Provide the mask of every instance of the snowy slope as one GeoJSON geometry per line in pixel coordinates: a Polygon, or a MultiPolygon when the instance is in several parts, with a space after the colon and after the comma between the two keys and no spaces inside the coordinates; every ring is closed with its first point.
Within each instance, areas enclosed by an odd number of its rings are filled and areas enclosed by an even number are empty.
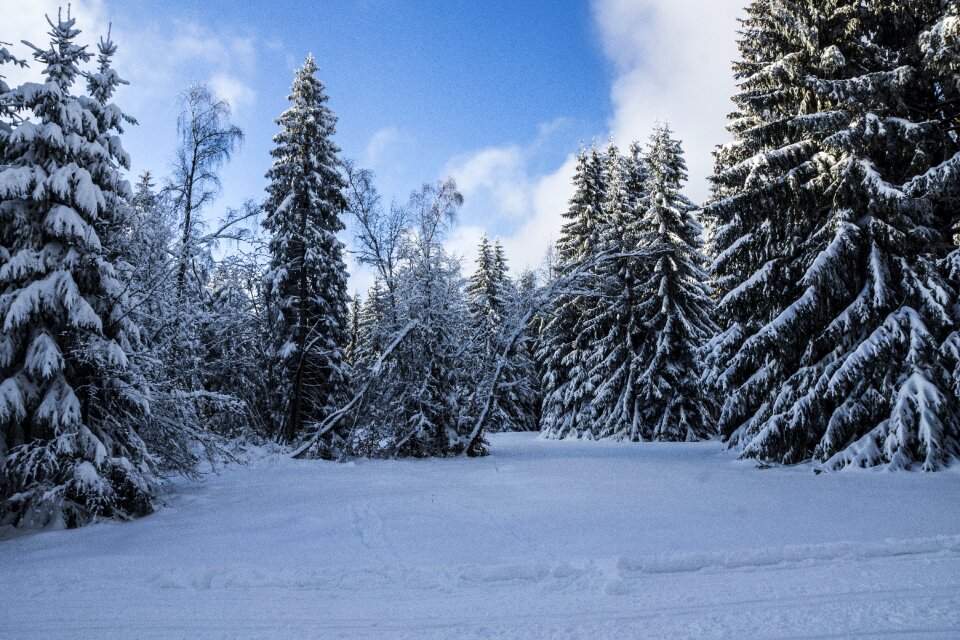
{"type": "Polygon", "coordinates": [[[638,445],[544,441],[531,434],[492,435],[492,456],[477,460],[363,461],[347,465],[279,458],[228,471],[201,484],[178,484],[159,513],[139,521],[22,537],[0,542],[0,634],[10,638],[690,638],[960,637],[960,475],[866,472],[814,475],[809,467],[761,471],[733,460],[718,443],[638,445]]]}

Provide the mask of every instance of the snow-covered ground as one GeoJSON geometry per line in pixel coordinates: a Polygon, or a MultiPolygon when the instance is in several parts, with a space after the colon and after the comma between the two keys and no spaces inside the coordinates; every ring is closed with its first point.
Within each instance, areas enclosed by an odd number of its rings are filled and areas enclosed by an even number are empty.
{"type": "Polygon", "coordinates": [[[865,472],[814,475],[809,467],[763,470],[737,461],[717,443],[637,445],[543,441],[528,433],[492,436],[492,456],[478,460],[366,461],[342,464],[274,458],[212,476],[201,484],[178,483],[158,513],[135,522],[26,536],[0,542],[0,636],[11,638],[411,638],[746,638],[960,638],[960,472],[938,474],[865,472]]]}

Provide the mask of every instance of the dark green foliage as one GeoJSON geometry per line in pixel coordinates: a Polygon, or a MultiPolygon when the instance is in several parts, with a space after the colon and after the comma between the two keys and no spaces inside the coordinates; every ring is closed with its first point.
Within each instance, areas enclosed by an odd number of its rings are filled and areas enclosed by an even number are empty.
{"type": "Polygon", "coordinates": [[[342,192],[346,185],[340,173],[339,149],[332,140],[336,118],[328,107],[323,85],[316,77],[317,66],[310,56],[296,74],[290,98],[292,105],[276,122],[283,128],[275,137],[274,164],[267,176],[270,180],[264,225],[270,232],[271,269],[267,277],[282,318],[281,329],[269,338],[275,342],[275,357],[284,381],[276,390],[274,417],[284,440],[291,442],[304,435],[307,425],[317,424],[346,400],[348,385],[344,353],[348,340],[348,303],[343,247],[336,234],[344,228],[339,216],[347,205],[342,192]]]}
{"type": "Polygon", "coordinates": [[[711,367],[725,396],[720,425],[723,434],[746,455],[773,462],[794,463],[816,458],[831,468],[852,464],[937,469],[960,452],[955,402],[949,400],[945,369],[936,352],[952,323],[948,306],[956,292],[938,271],[938,263],[951,248],[946,200],[929,171],[956,156],[956,138],[943,121],[943,80],[925,68],[931,55],[923,51],[924,34],[943,17],[941,1],[889,2],[763,0],[751,4],[740,44],[742,59],[735,67],[742,85],[730,127],[737,140],[718,152],[717,199],[708,212],[716,222],[714,271],[720,291],[719,311],[725,331],[715,344],[711,367]]]}

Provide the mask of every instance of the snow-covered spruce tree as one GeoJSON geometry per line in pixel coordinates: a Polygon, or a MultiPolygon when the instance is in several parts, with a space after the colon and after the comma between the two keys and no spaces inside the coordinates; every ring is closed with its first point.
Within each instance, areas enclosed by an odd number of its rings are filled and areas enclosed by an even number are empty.
{"type": "MultiPolygon", "coordinates": [[[[489,366],[499,355],[499,337],[502,330],[507,303],[504,288],[504,283],[495,269],[492,247],[486,234],[483,234],[477,249],[476,269],[467,281],[465,290],[470,318],[471,344],[471,354],[475,360],[471,368],[474,369],[474,376],[478,378],[485,374],[489,366]]],[[[500,431],[499,412],[493,410],[489,426],[491,431],[500,431]]]]}
{"type": "Polygon", "coordinates": [[[323,84],[316,76],[317,67],[312,56],[308,57],[297,72],[289,99],[293,105],[276,120],[283,130],[275,137],[274,164],[268,174],[269,182],[264,225],[271,233],[271,268],[268,277],[282,313],[284,327],[279,336],[272,337],[277,341],[276,356],[286,371],[286,381],[276,391],[276,418],[282,426],[281,433],[288,443],[302,436],[306,425],[320,422],[345,400],[348,383],[344,357],[348,326],[348,302],[343,247],[336,234],[344,228],[339,216],[347,205],[343,193],[345,184],[340,172],[339,149],[332,140],[336,118],[328,106],[323,84]]]}
{"type": "MultiPolygon", "coordinates": [[[[587,375],[585,357],[591,337],[581,330],[583,311],[595,302],[574,286],[559,292],[550,303],[537,353],[542,369],[543,401],[541,415],[541,435],[548,438],[579,437],[590,432],[591,425],[578,420],[590,400],[591,390],[586,387],[587,375]]],[[[557,278],[563,279],[597,257],[604,216],[603,206],[606,198],[604,155],[594,147],[579,154],[574,180],[575,192],[564,215],[566,221],[557,244],[557,278]]]]}
{"type": "MultiPolygon", "coordinates": [[[[131,201],[130,219],[125,241],[123,245],[125,260],[132,266],[131,287],[131,298],[135,301],[134,314],[143,329],[146,346],[157,361],[171,364],[166,348],[168,344],[169,327],[177,322],[177,293],[172,275],[176,263],[173,253],[176,235],[176,216],[164,193],[156,190],[151,172],[145,170],[138,179],[131,201]]],[[[162,379],[161,373],[155,379],[162,379]]]]}
{"type": "Polygon", "coordinates": [[[639,413],[636,419],[644,439],[675,441],[700,440],[714,434],[714,404],[709,392],[699,385],[702,374],[701,349],[717,330],[712,318],[713,306],[707,285],[708,276],[704,269],[708,259],[701,253],[703,231],[695,216],[696,206],[682,194],[681,189],[687,178],[686,165],[680,143],[666,125],[658,125],[652,133],[644,159],[647,180],[639,226],[639,241],[647,266],[639,286],[640,299],[635,302],[649,335],[643,346],[643,355],[636,358],[638,367],[634,381],[639,413]]]}
{"type": "Polygon", "coordinates": [[[538,430],[540,425],[540,412],[543,404],[542,375],[536,355],[543,324],[543,319],[540,313],[543,305],[543,295],[541,278],[535,270],[525,268],[516,278],[514,298],[512,304],[514,317],[522,318],[530,311],[530,319],[517,342],[517,362],[532,402],[530,414],[533,418],[528,430],[538,430]]]}
{"type": "Polygon", "coordinates": [[[646,265],[641,255],[640,210],[646,200],[646,169],[639,146],[634,144],[625,158],[611,142],[606,152],[603,210],[603,222],[596,250],[603,259],[594,266],[592,278],[583,282],[593,295],[585,300],[577,334],[589,337],[584,347],[589,398],[578,420],[588,428],[592,437],[622,439],[637,441],[648,437],[641,422],[641,410],[638,380],[644,368],[644,347],[649,335],[641,305],[644,299],[641,287],[645,278],[646,265]]]}
{"type": "Polygon", "coordinates": [[[128,230],[127,259],[136,269],[136,287],[145,301],[153,298],[153,290],[164,283],[170,270],[170,249],[173,243],[173,230],[174,222],[164,204],[162,196],[156,189],[153,174],[146,169],[138,178],[130,203],[132,208],[128,230]]]}
{"type": "MultiPolygon", "coordinates": [[[[810,232],[813,216],[796,206],[798,185],[811,177],[810,161],[818,142],[837,129],[842,114],[823,105],[805,83],[807,77],[813,77],[827,45],[806,35],[843,38],[849,45],[849,17],[831,11],[832,20],[806,2],[786,6],[777,0],[757,0],[748,7],[739,47],[742,59],[733,66],[742,91],[732,99],[738,105],[728,126],[735,140],[716,152],[717,170],[714,180],[715,202],[706,210],[716,226],[712,240],[714,280],[719,294],[718,313],[724,329],[713,342],[709,362],[717,387],[724,390],[724,404],[720,418],[720,431],[735,445],[750,441],[750,435],[741,438],[743,430],[758,433],[771,413],[771,403],[796,363],[801,343],[749,353],[750,337],[780,318],[804,269],[796,259],[803,237],[810,232]]],[[[809,449],[795,456],[796,461],[810,455],[809,449]]]]}
{"type": "Polygon", "coordinates": [[[815,457],[827,468],[878,465],[937,469],[959,453],[956,408],[947,391],[946,372],[937,349],[951,322],[946,306],[955,293],[936,267],[951,246],[940,212],[945,204],[935,189],[925,188],[923,176],[953,154],[953,138],[940,120],[939,84],[924,70],[920,36],[943,14],[940,0],[888,3],[845,0],[790,2],[771,0],[753,3],[741,47],[739,115],[730,125],[738,141],[720,156],[717,182],[724,197],[710,208],[717,222],[715,270],[724,294],[719,306],[727,330],[725,366],[719,382],[727,389],[720,425],[723,433],[749,457],[790,464],[815,457]]]}
{"type": "Polygon", "coordinates": [[[270,311],[266,306],[270,302],[263,276],[263,265],[256,254],[238,250],[217,262],[209,284],[209,312],[200,327],[206,358],[204,390],[219,409],[205,416],[204,425],[219,435],[241,435],[246,428],[257,434],[270,434],[268,397],[273,388],[272,371],[269,361],[272,353],[271,344],[262,337],[275,328],[268,324],[271,319],[270,311]]]}
{"type": "Polygon", "coordinates": [[[390,319],[394,310],[390,307],[389,298],[379,278],[375,278],[360,309],[358,328],[357,354],[355,368],[362,369],[371,365],[383,352],[390,344],[390,335],[394,328],[390,319]]]}
{"type": "Polygon", "coordinates": [[[151,172],[145,171],[138,180],[132,197],[128,225],[120,248],[122,259],[130,265],[129,297],[132,303],[132,317],[142,329],[142,350],[136,360],[151,386],[151,411],[140,433],[161,469],[166,472],[190,473],[196,469],[201,449],[196,445],[210,437],[204,433],[195,403],[185,401],[181,384],[185,373],[177,346],[182,335],[179,325],[183,317],[174,275],[176,264],[174,249],[177,233],[177,221],[175,212],[164,192],[156,192],[151,172]]]}
{"type": "Polygon", "coordinates": [[[766,371],[753,379],[731,379],[727,370],[745,339],[765,323],[779,316],[786,302],[785,294],[790,277],[786,270],[795,248],[789,241],[791,218],[786,211],[787,193],[799,178],[798,169],[809,155],[814,141],[809,135],[797,137],[795,129],[805,124],[810,133],[831,123],[830,116],[817,114],[817,103],[801,85],[818,53],[801,54],[805,31],[790,27],[804,24],[797,5],[782,8],[771,4],[771,0],[756,0],[747,7],[738,42],[740,59],[732,66],[741,91],[732,98],[736,106],[727,127],[735,140],[716,149],[712,204],[705,209],[704,216],[712,223],[711,252],[713,262],[711,267],[721,329],[707,351],[708,383],[725,402],[720,418],[720,429],[727,438],[775,392],[783,368],[775,361],[757,363],[766,371]]]}
{"type": "Polygon", "coordinates": [[[506,309],[506,298],[503,289],[504,283],[495,269],[492,248],[485,233],[480,241],[476,263],[476,270],[467,282],[466,291],[474,331],[478,357],[488,360],[496,355],[497,337],[500,331],[506,309]]]}
{"type": "MultiPolygon", "coordinates": [[[[957,176],[960,169],[960,149],[957,144],[956,132],[960,126],[960,2],[946,2],[940,17],[920,37],[924,72],[938,85],[939,110],[937,118],[943,127],[954,132],[952,154],[948,148],[945,160],[935,168],[912,181],[908,191],[925,193],[929,199],[935,197],[941,203],[940,212],[947,227],[947,233],[952,235],[955,245],[951,253],[941,263],[941,270],[947,280],[957,289],[960,282],[960,250],[956,247],[960,234],[960,180],[957,176]]],[[[960,406],[960,314],[960,300],[952,305],[954,328],[940,349],[950,372],[954,406],[960,406]]]]}
{"type": "Polygon", "coordinates": [[[18,123],[7,140],[0,177],[0,233],[4,263],[0,269],[0,419],[5,462],[0,520],[21,525],[79,526],[97,517],[129,518],[151,512],[152,461],[137,431],[149,411],[148,388],[130,355],[140,342],[139,330],[131,317],[126,285],[120,278],[122,271],[112,260],[118,249],[108,244],[119,239],[129,211],[124,202],[131,190],[118,171],[130,165],[118,139],[124,117],[119,108],[107,103],[119,79],[109,70],[110,40],[101,42],[101,68],[88,77],[94,98],[70,93],[81,74],[80,65],[93,56],[74,41],[79,33],[72,18],[59,15],[51,24],[49,49],[34,48],[34,58],[44,67],[45,83],[24,85],[13,91],[17,104],[31,119],[18,123]]]}
{"type": "MultiPolygon", "coordinates": [[[[505,348],[503,343],[507,317],[519,311],[515,289],[507,274],[506,258],[498,238],[492,247],[484,234],[478,249],[477,269],[468,282],[466,290],[474,352],[477,383],[495,367],[505,348]]],[[[498,383],[493,391],[494,396],[485,427],[488,432],[507,431],[535,430],[538,399],[533,377],[533,363],[525,347],[521,342],[507,354],[498,383]]]]}
{"type": "MultiPolygon", "coordinates": [[[[502,412],[513,421],[512,430],[530,431],[539,429],[539,413],[542,400],[539,377],[532,348],[532,322],[525,326],[523,333],[509,351],[508,360],[501,375],[501,381],[498,385],[498,393],[503,393],[502,412]]],[[[525,281],[511,279],[504,248],[497,237],[493,246],[493,258],[494,268],[506,297],[506,318],[520,319],[533,307],[536,290],[536,277],[532,272],[528,272],[529,278],[525,281]]],[[[503,338],[509,322],[502,326],[501,338],[503,338]]]]}

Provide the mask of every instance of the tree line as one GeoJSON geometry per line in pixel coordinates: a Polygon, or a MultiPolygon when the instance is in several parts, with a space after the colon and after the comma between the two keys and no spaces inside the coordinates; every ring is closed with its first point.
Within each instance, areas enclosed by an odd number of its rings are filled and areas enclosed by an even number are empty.
{"type": "MultiPolygon", "coordinates": [[[[734,71],[739,85],[728,127],[734,141],[717,148],[710,201],[700,207],[682,194],[687,175],[682,145],[667,125],[657,125],[646,142],[581,149],[562,231],[543,268],[512,275],[501,244],[483,237],[472,274],[444,246],[464,199],[451,179],[425,184],[404,203],[383,203],[372,173],[343,158],[334,141],[336,121],[312,56],[297,70],[274,143],[266,197],[210,221],[221,169],[244,141],[227,105],[202,84],[184,91],[173,170],[162,180],[145,171],[132,188],[122,175],[131,166],[120,137],[133,120],[111,101],[121,80],[111,66],[117,48],[108,35],[93,53],[77,42],[79,31],[69,13],[50,20],[50,46],[29,46],[45,80],[12,87],[0,82],[0,524],[77,526],[101,517],[132,518],[152,511],[157,483],[166,473],[197,473],[205,461],[227,455],[229,438],[269,438],[292,446],[293,455],[322,458],[484,455],[489,430],[538,430],[547,438],[689,441],[718,436],[763,465],[816,461],[819,469],[882,465],[936,471],[960,457],[960,357],[957,236],[960,153],[960,11],[955,0],[754,0],[745,10],[734,71]],[[369,292],[347,294],[345,223],[353,230],[352,253],[376,275],[369,292]]],[[[27,65],[0,45],[0,65],[27,65]]]]}

